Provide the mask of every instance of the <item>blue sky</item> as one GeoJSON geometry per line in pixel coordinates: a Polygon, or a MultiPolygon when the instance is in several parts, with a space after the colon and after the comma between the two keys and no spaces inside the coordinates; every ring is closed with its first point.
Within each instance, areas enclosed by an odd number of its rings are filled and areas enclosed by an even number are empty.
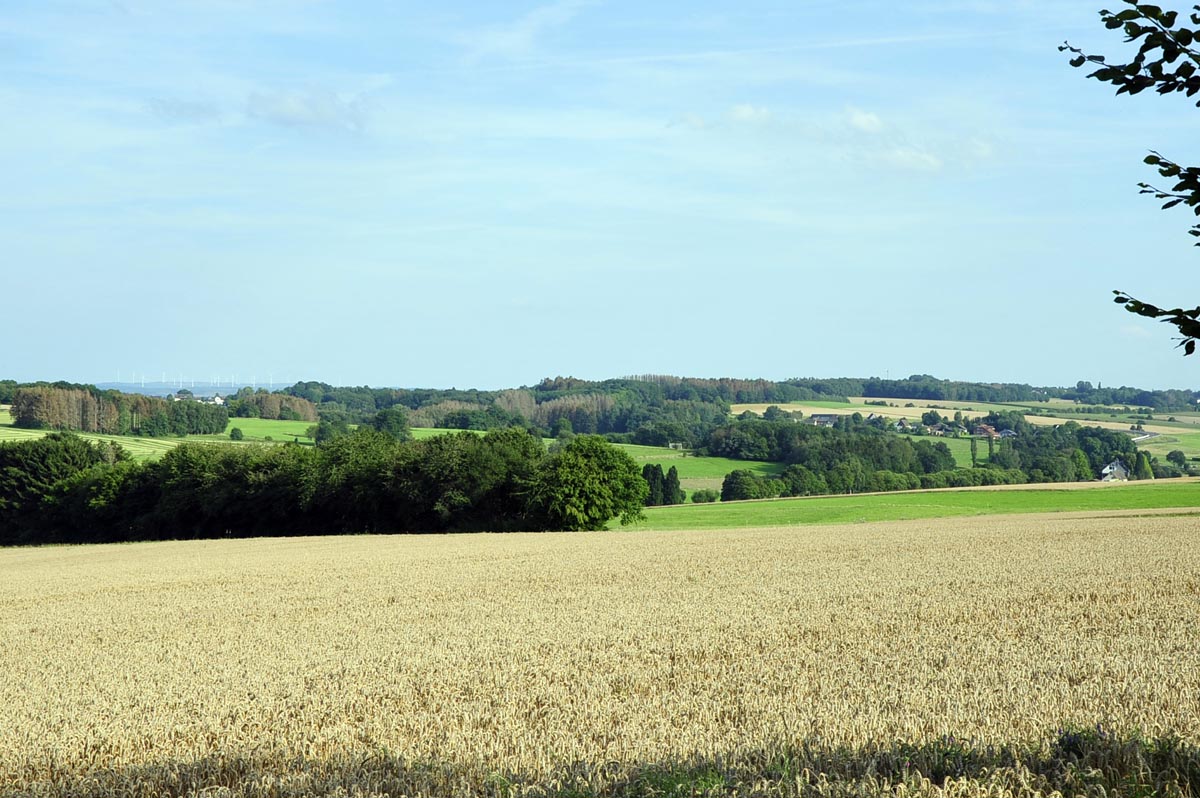
{"type": "Polygon", "coordinates": [[[0,9],[0,133],[3,349],[0,378],[99,381],[165,373],[203,380],[215,375],[397,386],[509,387],[560,374],[596,378],[646,373],[743,377],[935,375],[951,379],[1196,388],[1200,364],[1172,349],[1171,328],[1127,314],[1110,301],[1113,288],[1170,306],[1200,302],[1200,258],[1186,233],[1191,217],[1138,196],[1135,183],[1155,177],[1141,161],[1149,148],[1194,163],[1200,111],[1181,98],[1117,98],[1056,51],[1062,40],[1115,57],[1127,51],[1089,1],[639,2],[612,0],[505,3],[322,2],[318,0],[7,0],[0,9]]]}

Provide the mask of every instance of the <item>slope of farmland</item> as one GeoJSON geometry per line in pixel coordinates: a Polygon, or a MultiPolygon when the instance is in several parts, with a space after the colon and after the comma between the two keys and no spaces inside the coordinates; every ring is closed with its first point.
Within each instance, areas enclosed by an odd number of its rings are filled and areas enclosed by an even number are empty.
{"type": "Polygon", "coordinates": [[[1086,482],[1050,483],[774,499],[646,508],[641,528],[664,529],[709,529],[866,522],[1009,514],[1142,510],[1172,510],[1200,515],[1200,478],[1182,478],[1169,480],[1119,483],[1086,482]]]}
{"type": "MultiPolygon", "coordinates": [[[[1054,426],[1071,420],[1083,425],[1119,430],[1129,430],[1133,420],[1069,413],[1059,407],[1037,405],[1040,412],[1036,412],[1027,404],[1005,404],[962,401],[922,400],[852,397],[849,403],[829,402],[802,402],[779,405],[784,410],[801,412],[806,417],[815,414],[850,415],[857,412],[865,416],[874,413],[894,419],[917,419],[930,410],[937,410],[941,415],[953,417],[955,411],[962,411],[965,417],[974,418],[993,412],[1021,411],[1030,424],[1054,426]],[[867,405],[865,401],[878,401],[889,402],[887,406],[867,405]]],[[[1191,427],[1189,422],[1144,421],[1144,431],[1166,434],[1191,427]]],[[[736,415],[748,411],[759,415],[771,405],[764,403],[731,405],[731,414],[736,415]]]]}
{"type": "Polygon", "coordinates": [[[1195,792],[1200,785],[1200,670],[1195,667],[1200,564],[1193,518],[1015,516],[829,527],[669,532],[214,541],[0,550],[0,795],[557,795],[1029,795],[1063,791],[1107,795],[1195,792]]]}
{"type": "Polygon", "coordinates": [[[725,475],[735,470],[747,470],[762,476],[778,475],[786,468],[784,463],[738,460],[720,457],[699,457],[688,452],[661,447],[626,444],[617,444],[641,466],[652,464],[661,465],[665,473],[671,466],[676,468],[683,488],[688,491],[707,488],[720,490],[725,475]]]}
{"type": "MultiPolygon", "coordinates": [[[[74,433],[87,440],[119,443],[135,460],[143,460],[156,459],[179,443],[180,438],[147,438],[85,433],[74,433]]],[[[0,443],[36,439],[49,433],[45,430],[29,430],[12,427],[12,418],[8,408],[0,405],[0,443]]]]}

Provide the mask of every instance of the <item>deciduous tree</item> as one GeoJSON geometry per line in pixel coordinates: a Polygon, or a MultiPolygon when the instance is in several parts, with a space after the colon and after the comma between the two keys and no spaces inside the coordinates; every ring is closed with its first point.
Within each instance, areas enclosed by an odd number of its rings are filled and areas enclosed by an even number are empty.
{"type": "Polygon", "coordinates": [[[642,511],[648,488],[635,461],[623,450],[594,435],[581,435],[573,438],[542,464],[531,491],[531,511],[540,518],[542,528],[570,531],[602,529],[612,518],[619,518],[623,526],[643,518],[642,511]]]}
{"type": "MultiPolygon", "coordinates": [[[[1126,43],[1138,43],[1138,51],[1127,63],[1111,62],[1103,55],[1087,54],[1066,42],[1058,49],[1075,54],[1070,62],[1073,67],[1095,67],[1087,76],[1118,87],[1116,93],[1134,95],[1153,88],[1160,95],[1181,93],[1192,99],[1200,90],[1200,5],[1187,18],[1192,25],[1178,25],[1179,13],[1133,0],[1122,0],[1128,7],[1118,12],[1100,11],[1101,20],[1108,29],[1123,31],[1126,43]]],[[[1156,168],[1160,176],[1171,182],[1169,186],[1161,187],[1146,183],[1139,183],[1140,192],[1163,201],[1163,209],[1183,205],[1200,217],[1200,167],[1182,165],[1152,150],[1144,162],[1156,168]]],[[[1133,313],[1174,325],[1181,334],[1180,346],[1186,355],[1192,354],[1200,337],[1200,306],[1189,309],[1182,307],[1164,308],[1140,300],[1117,289],[1114,301],[1133,313]]],[[[1192,226],[1189,233],[1200,238],[1199,223],[1192,226]]]]}

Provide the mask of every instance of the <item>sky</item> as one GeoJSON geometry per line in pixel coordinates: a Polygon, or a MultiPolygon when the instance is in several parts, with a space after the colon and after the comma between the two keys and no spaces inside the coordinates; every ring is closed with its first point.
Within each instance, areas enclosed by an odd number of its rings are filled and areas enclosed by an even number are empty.
{"type": "Polygon", "coordinates": [[[1129,314],[1111,301],[1114,288],[1165,307],[1200,303],[1200,262],[1185,210],[1163,211],[1135,185],[1157,177],[1142,161],[1150,149],[1195,164],[1200,110],[1181,97],[1117,97],[1056,50],[1063,41],[1116,58],[1131,52],[1088,0],[893,0],[439,2],[308,0],[6,0],[0,7],[0,276],[0,378],[94,382],[170,377],[385,386],[503,388],[564,374],[593,380],[646,373],[704,377],[909,376],[994,382],[1200,388],[1200,357],[1182,358],[1168,326],[1129,314]]]}

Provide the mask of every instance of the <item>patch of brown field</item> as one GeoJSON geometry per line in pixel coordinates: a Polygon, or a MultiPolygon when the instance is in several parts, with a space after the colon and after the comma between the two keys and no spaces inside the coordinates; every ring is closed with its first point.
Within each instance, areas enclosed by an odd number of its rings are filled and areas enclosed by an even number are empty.
{"type": "MultiPolygon", "coordinates": [[[[940,401],[924,403],[917,401],[915,407],[893,406],[884,407],[856,404],[859,398],[851,398],[852,404],[834,408],[809,405],[802,402],[778,405],[781,409],[800,412],[806,417],[816,414],[837,415],[852,415],[857,412],[865,416],[872,413],[895,419],[920,419],[922,415],[932,409],[943,411],[965,408],[972,406],[971,402],[947,402],[940,401]]],[[[1081,425],[1117,430],[1130,431],[1131,422],[1084,419],[1072,417],[1048,416],[1037,414],[1025,414],[1024,418],[1031,424],[1041,426],[1055,426],[1071,421],[1081,425]]],[[[731,405],[731,414],[735,416],[747,411],[760,415],[774,403],[749,403],[731,405]]],[[[1143,431],[1168,435],[1180,432],[1177,427],[1151,423],[1143,423],[1143,431]]],[[[969,413],[972,418],[985,415],[988,411],[978,409],[969,413]]],[[[977,407],[988,403],[973,403],[977,407]]]]}
{"type": "Polygon", "coordinates": [[[923,744],[954,734],[997,743],[1038,738],[1063,723],[1104,724],[1156,736],[1173,730],[1189,745],[1200,744],[1200,624],[1200,559],[1195,518],[1104,513],[694,532],[265,539],[0,550],[0,794],[86,795],[92,783],[112,792],[148,795],[156,780],[200,769],[192,793],[224,787],[224,795],[278,795],[281,780],[303,785],[309,769],[334,768],[345,793],[372,794],[369,762],[445,763],[423,773],[458,773],[454,794],[486,794],[500,772],[544,783],[565,768],[584,768],[602,793],[644,763],[713,756],[733,768],[773,746],[923,744]]]}

